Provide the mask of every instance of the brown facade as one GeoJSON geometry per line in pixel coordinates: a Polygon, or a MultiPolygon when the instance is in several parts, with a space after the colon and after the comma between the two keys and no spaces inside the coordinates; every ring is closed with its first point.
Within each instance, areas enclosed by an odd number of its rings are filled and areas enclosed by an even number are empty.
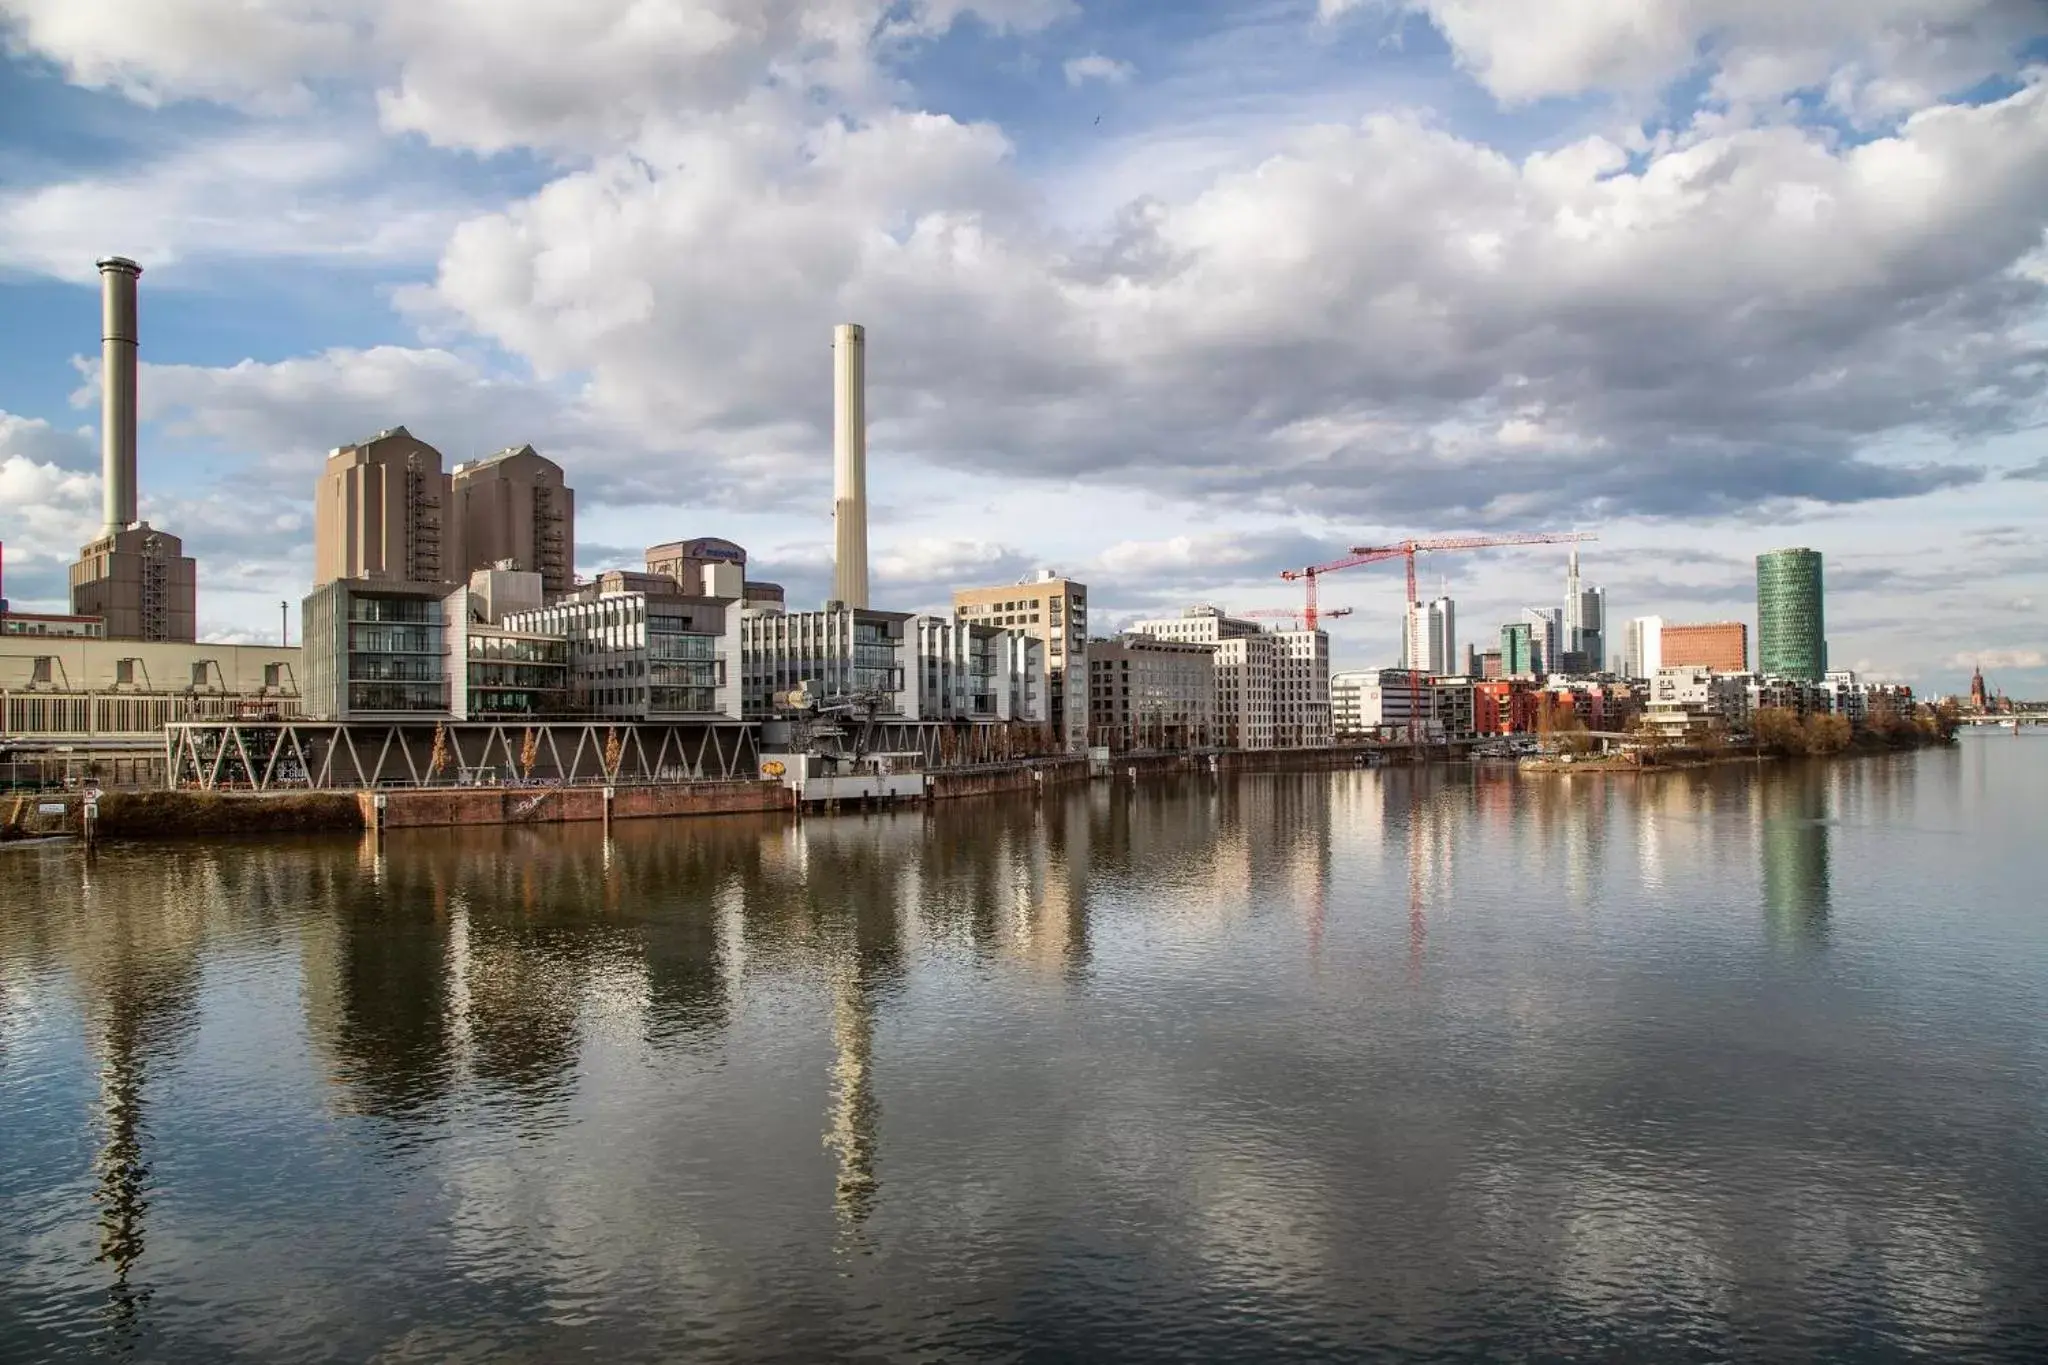
{"type": "Polygon", "coordinates": [[[1082,583],[1047,573],[1035,579],[1013,585],[956,590],[953,597],[956,620],[1024,632],[1044,641],[1048,684],[1047,715],[1066,748],[1074,751],[1086,746],[1089,721],[1087,661],[1087,587],[1082,583]]]}
{"type": "Polygon", "coordinates": [[[357,445],[338,448],[328,458],[315,491],[314,587],[342,579],[388,580],[419,583],[466,582],[468,571],[460,519],[455,515],[451,478],[444,472],[441,454],[398,426],[357,445]]]}
{"type": "Polygon", "coordinates": [[[1703,667],[1716,671],[1740,673],[1747,671],[1748,628],[1745,622],[1719,622],[1704,624],[1683,625],[1665,624],[1661,631],[1661,663],[1664,668],[1703,667]]]}
{"type": "Polygon", "coordinates": [[[561,467],[526,445],[455,467],[450,482],[464,560],[452,567],[460,574],[494,567],[509,560],[515,569],[541,574],[544,594],[551,597],[567,592],[573,584],[574,548],[574,493],[566,485],[561,467]]]}
{"type": "Polygon", "coordinates": [[[70,571],[71,608],[75,615],[101,618],[104,623],[101,639],[120,641],[191,643],[196,639],[196,563],[184,554],[180,538],[154,529],[144,522],[85,545],[70,571]]]}

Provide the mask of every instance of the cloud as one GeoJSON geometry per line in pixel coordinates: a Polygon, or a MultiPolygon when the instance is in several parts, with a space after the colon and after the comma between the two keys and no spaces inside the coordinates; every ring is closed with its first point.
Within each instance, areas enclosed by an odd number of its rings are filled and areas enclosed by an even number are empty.
{"type": "Polygon", "coordinates": [[[2048,458],[2044,458],[2023,466],[2004,471],[2002,478],[2009,480],[2034,481],[2048,481],[2048,458]]]}
{"type": "Polygon", "coordinates": [[[1105,56],[1099,53],[1090,53],[1084,56],[1068,59],[1062,68],[1068,85],[1077,87],[1091,79],[1109,85],[1127,84],[1136,74],[1136,69],[1132,64],[1105,56]]]}
{"type": "Polygon", "coordinates": [[[415,298],[530,361],[541,375],[586,373],[589,401],[624,425],[735,436],[780,418],[799,424],[779,434],[815,450],[828,414],[824,340],[839,317],[866,321],[876,446],[945,467],[1104,480],[1287,512],[1343,495],[1394,514],[1495,524],[1566,515],[1671,517],[1908,497],[1981,479],[1965,461],[1873,459],[1869,447],[1905,432],[1961,443],[2029,420],[2047,350],[2029,331],[2048,291],[2009,269],[2040,242],[2048,177],[2048,88],[2037,82],[1991,106],[1934,108],[1889,137],[1850,147],[1793,127],[1742,129],[1632,162],[1600,139],[1516,160],[1406,116],[1306,132],[1285,152],[1177,202],[1136,203],[1101,236],[1061,236],[1038,217],[996,128],[917,113],[801,129],[744,121],[569,173],[507,211],[468,221],[449,242],[434,289],[415,298]]]}
{"type": "Polygon", "coordinates": [[[1948,657],[1946,666],[1955,670],[2024,670],[2048,667],[2048,654],[2039,649],[1988,649],[1961,652],[1948,657]]]}
{"type": "Polygon", "coordinates": [[[81,434],[57,431],[45,423],[0,411],[0,508],[6,512],[6,596],[23,607],[33,602],[61,608],[68,598],[67,566],[100,528],[101,494],[91,446],[81,434]]]}
{"type": "Polygon", "coordinates": [[[464,212],[461,199],[413,172],[397,175],[374,143],[291,126],[240,131],[191,141],[176,153],[96,174],[0,190],[0,267],[81,281],[94,279],[95,243],[108,243],[110,229],[119,231],[119,248],[153,272],[191,258],[272,259],[377,265],[430,261],[464,212]]]}
{"type": "MultiPolygon", "coordinates": [[[[1889,117],[1919,107],[2007,70],[2020,46],[2041,36],[2041,15],[2035,0],[1803,0],[1797,5],[1758,4],[1751,0],[1648,0],[1624,5],[1593,0],[1534,6],[1519,0],[1409,0],[1398,8],[1424,15],[1442,34],[1460,66],[1496,98],[1511,104],[1594,91],[1650,96],[1697,68],[1710,72],[1708,98],[1740,107],[1765,107],[1796,91],[1817,89],[1834,110],[1859,118],[1889,117]]],[[[1320,0],[1319,12],[1326,22],[1367,6],[1364,0],[1320,0]]]]}

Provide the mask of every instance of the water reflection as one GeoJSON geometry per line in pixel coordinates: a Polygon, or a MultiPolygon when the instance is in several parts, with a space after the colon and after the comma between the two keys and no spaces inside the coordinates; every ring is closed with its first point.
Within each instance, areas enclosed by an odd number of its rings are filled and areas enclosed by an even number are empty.
{"type": "MultiPolygon", "coordinates": [[[[2039,926],[2009,915],[2000,951],[1929,927],[1923,857],[1980,785],[1914,759],[1539,781],[1494,768],[1141,780],[904,813],[388,834],[382,841],[108,849],[92,868],[54,854],[0,862],[0,1086],[12,1162],[0,1168],[0,1358],[44,1358],[99,1347],[182,1358],[348,1356],[697,1358],[1016,1357],[1028,1341],[1069,1357],[1354,1357],[1365,1342],[1418,1357],[1727,1358],[1782,1340],[1835,1360],[1880,1337],[1960,1358],[2025,1339],[2048,1281],[2048,1179],[2029,1138],[2048,1086],[2037,1073],[2039,926]],[[1788,973],[1772,949],[1828,942],[1849,946],[1788,973]]],[[[2010,903],[2017,883],[1984,856],[1942,869],[1938,897],[2010,903]]],[[[1981,788],[2012,809],[2019,776],[1981,788]]]]}
{"type": "Polygon", "coordinates": [[[1826,941],[1830,911],[1830,865],[1831,783],[1840,766],[1817,763],[1799,763],[1753,787],[1761,825],[1758,840],[1766,911],[1773,936],[1782,942],[1818,945],[1826,941]]]}

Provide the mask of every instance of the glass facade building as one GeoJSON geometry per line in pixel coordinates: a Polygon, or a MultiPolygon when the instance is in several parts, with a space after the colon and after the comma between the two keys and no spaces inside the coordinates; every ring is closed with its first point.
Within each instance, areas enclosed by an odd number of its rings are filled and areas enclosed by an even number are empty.
{"type": "Polygon", "coordinates": [[[1827,671],[1822,555],[1811,549],[1795,548],[1768,552],[1757,557],[1758,671],[1764,675],[1820,681],[1827,671]]]}

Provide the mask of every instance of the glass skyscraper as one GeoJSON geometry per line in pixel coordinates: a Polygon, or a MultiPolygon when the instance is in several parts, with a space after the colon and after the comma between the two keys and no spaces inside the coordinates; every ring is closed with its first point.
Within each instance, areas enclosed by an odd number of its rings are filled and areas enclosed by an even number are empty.
{"type": "Polygon", "coordinates": [[[1822,555],[1808,548],[1791,548],[1764,553],[1757,557],[1758,669],[1764,675],[1820,681],[1827,671],[1822,555]]]}

